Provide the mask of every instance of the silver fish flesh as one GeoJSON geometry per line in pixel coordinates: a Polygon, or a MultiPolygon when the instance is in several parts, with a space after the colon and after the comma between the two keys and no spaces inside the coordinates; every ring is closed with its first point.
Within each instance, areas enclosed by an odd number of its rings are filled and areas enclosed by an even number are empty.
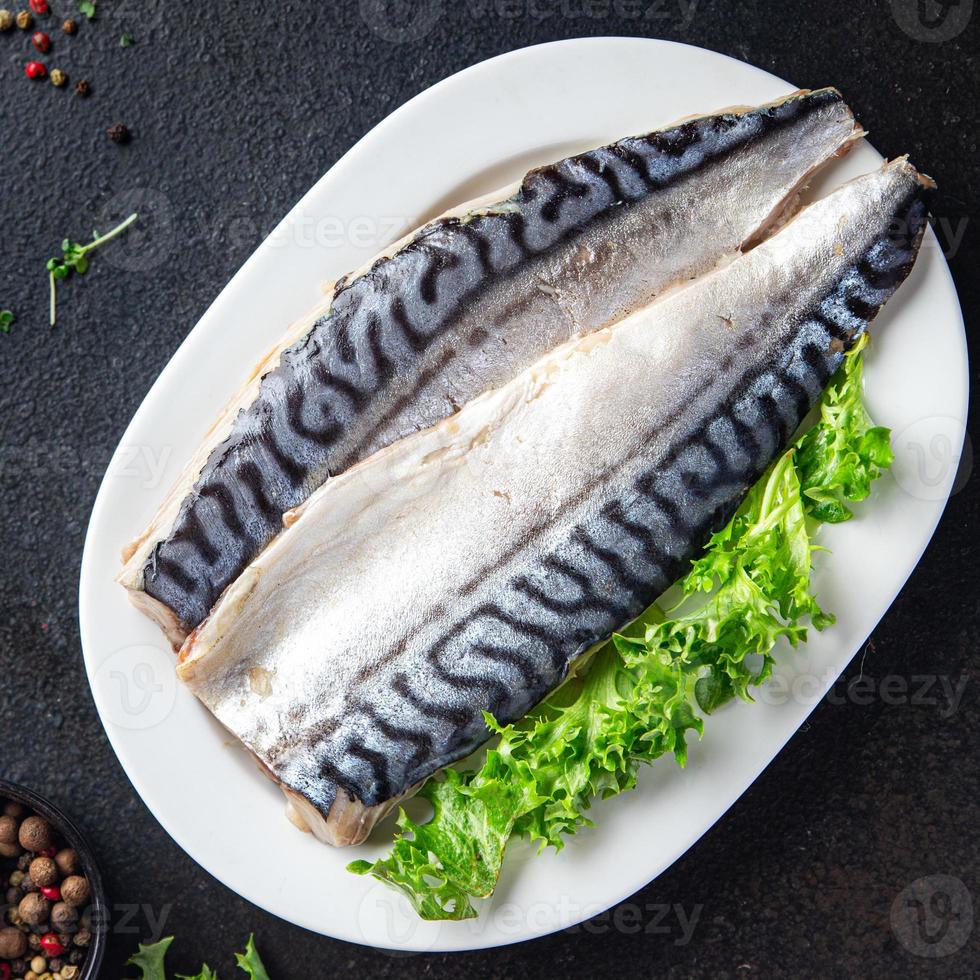
{"type": "Polygon", "coordinates": [[[179,676],[287,792],[295,818],[333,845],[359,842],[384,811],[440,768],[467,754],[485,740],[484,710],[506,723],[518,719],[565,678],[575,659],[638,614],[672,583],[786,444],[849,348],[913,266],[926,220],[926,179],[900,159],[807,207],[779,232],[736,260],[612,325],[551,352],[505,386],[476,399],[430,430],[405,438],[324,485],[286,522],[290,525],[233,584],[180,652],[179,676]]]}
{"type": "Polygon", "coordinates": [[[294,341],[228,411],[147,530],[128,550],[121,580],[137,604],[160,623],[176,645],[206,616],[219,594],[281,529],[282,514],[302,503],[323,481],[404,436],[434,424],[480,393],[505,383],[544,353],[576,336],[596,330],[646,303],[669,286],[702,273],[756,237],[795,200],[795,193],[817,167],[848,147],[859,131],[839,92],[829,89],[794,95],[768,106],[697,118],[668,129],[629,139],[531,171],[520,183],[477,207],[434,222],[361,273],[339,282],[324,315],[303,323],[294,341]]]}

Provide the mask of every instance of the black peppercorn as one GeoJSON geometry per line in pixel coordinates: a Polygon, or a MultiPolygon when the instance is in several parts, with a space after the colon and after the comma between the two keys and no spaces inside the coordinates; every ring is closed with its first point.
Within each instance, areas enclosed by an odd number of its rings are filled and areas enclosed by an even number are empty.
{"type": "Polygon", "coordinates": [[[87,80],[81,79],[76,82],[74,88],[75,94],[81,97],[86,97],[90,95],[91,91],[90,83],[87,80]]]}
{"type": "Polygon", "coordinates": [[[131,138],[131,134],[127,127],[121,123],[116,123],[108,128],[106,132],[110,139],[119,144],[125,144],[129,142],[131,138]]]}

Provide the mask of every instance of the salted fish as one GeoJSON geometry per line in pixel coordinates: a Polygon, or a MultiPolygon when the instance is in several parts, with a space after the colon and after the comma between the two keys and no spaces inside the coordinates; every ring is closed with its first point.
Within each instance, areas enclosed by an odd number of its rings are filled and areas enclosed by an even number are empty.
{"type": "Polygon", "coordinates": [[[546,351],[614,321],[678,282],[701,274],[755,238],[784,212],[814,169],[849,146],[860,131],[838,91],[826,89],[795,94],[770,105],[702,117],[640,137],[635,137],[531,171],[519,184],[434,222],[357,274],[338,282],[330,301],[291,334],[291,347],[275,352],[211,432],[146,531],[126,551],[121,581],[137,605],[159,623],[176,646],[206,616],[219,594],[281,529],[282,514],[302,503],[319,484],[403,436],[432,425],[474,397],[511,379],[546,351]]]}
{"type": "Polygon", "coordinates": [[[286,791],[296,818],[332,845],[360,842],[385,810],[440,768],[469,753],[487,738],[484,710],[506,723],[518,719],[565,678],[575,659],[639,613],[672,583],[789,440],[849,348],[905,278],[916,256],[926,219],[926,179],[901,159],[849,183],[800,213],[778,233],[738,259],[618,322],[548,354],[505,386],[472,401],[453,417],[389,447],[321,487],[288,521],[289,526],[232,585],[180,652],[179,676],[286,791]]]}

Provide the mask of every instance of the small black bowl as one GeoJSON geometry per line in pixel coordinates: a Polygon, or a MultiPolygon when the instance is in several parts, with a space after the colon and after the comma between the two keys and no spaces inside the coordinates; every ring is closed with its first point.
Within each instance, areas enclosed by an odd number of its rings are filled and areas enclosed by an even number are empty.
{"type": "Polygon", "coordinates": [[[77,827],[61,810],[29,789],[0,779],[0,798],[17,802],[46,819],[66,844],[77,852],[90,886],[91,896],[90,906],[92,942],[89,947],[78,980],[97,980],[106,949],[109,925],[109,909],[97,862],[94,853],[77,827]]]}

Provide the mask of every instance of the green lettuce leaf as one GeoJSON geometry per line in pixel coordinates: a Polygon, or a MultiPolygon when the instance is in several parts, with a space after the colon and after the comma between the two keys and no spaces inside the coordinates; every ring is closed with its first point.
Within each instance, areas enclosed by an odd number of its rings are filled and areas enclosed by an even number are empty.
{"type": "MultiPolygon", "coordinates": [[[[140,971],[140,980],[167,980],[164,963],[167,952],[174,939],[171,935],[152,945],[139,944],[138,952],[127,961],[127,965],[136,966],[140,971]]],[[[241,970],[248,974],[251,980],[271,980],[260,958],[254,943],[254,936],[250,936],[244,954],[236,953],[236,963],[241,970]]],[[[192,976],[176,974],[177,980],[219,980],[218,976],[207,964],[203,964],[200,971],[192,976]]]]}
{"type": "Polygon", "coordinates": [[[126,965],[136,966],[140,971],[140,980],[167,980],[164,968],[164,959],[174,937],[170,936],[150,945],[139,944],[137,952],[128,960],[126,965]]]}
{"type": "Polygon", "coordinates": [[[200,973],[190,976],[176,974],[177,980],[219,980],[218,976],[207,964],[203,964],[200,973]]]}
{"type": "Polygon", "coordinates": [[[822,522],[837,523],[850,519],[852,512],[844,503],[861,501],[869,495],[872,483],[893,461],[888,429],[874,425],[863,403],[863,362],[860,354],[869,340],[865,333],[830,383],[821,401],[819,422],[800,439],[796,462],[808,509],[814,518],[822,522]]]}
{"type": "Polygon", "coordinates": [[[846,503],[866,498],[873,480],[892,462],[887,430],[874,427],[862,403],[862,341],[850,351],[822,397],[816,424],[776,461],[678,584],[682,600],[666,613],[656,605],[593,652],[583,670],[518,724],[501,726],[488,714],[487,725],[500,738],[479,769],[461,772],[451,769],[427,782],[419,793],[433,805],[433,817],[418,824],[401,811],[393,849],[377,862],[355,861],[348,870],[376,877],[402,892],[423,919],[465,919],[477,915],[471,900],[490,895],[497,883],[508,839],[515,834],[560,850],[566,836],[590,825],[591,804],[634,787],[639,767],[667,754],[686,764],[688,732],[703,733],[702,718],[736,696],[751,701],[750,690],[771,675],[777,641],[805,642],[809,625],[821,630],[833,622],[811,592],[812,528],[817,522],[847,520],[851,515],[846,503]]]}
{"type": "Polygon", "coordinates": [[[236,953],[236,963],[239,969],[247,973],[252,980],[269,980],[268,974],[262,962],[254,943],[254,935],[250,935],[244,954],[236,953]]]}

